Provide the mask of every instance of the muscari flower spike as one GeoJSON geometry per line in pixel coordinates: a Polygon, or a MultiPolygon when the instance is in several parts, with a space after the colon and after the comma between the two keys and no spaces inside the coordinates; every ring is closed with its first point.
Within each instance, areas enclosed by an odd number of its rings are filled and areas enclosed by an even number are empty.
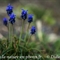
{"type": "Polygon", "coordinates": [[[7,18],[3,18],[3,23],[6,27],[8,23],[7,18]]]}
{"type": "Polygon", "coordinates": [[[6,8],[7,13],[10,17],[10,13],[11,15],[13,11],[13,6],[12,6],[9,4],[6,8]]]}
{"type": "Polygon", "coordinates": [[[32,26],[30,32],[31,34],[35,34],[36,30],[36,27],[34,26],[32,26]]]}
{"type": "Polygon", "coordinates": [[[33,20],[33,16],[34,15],[30,14],[28,16],[28,21],[30,24],[33,20]]]}
{"type": "Polygon", "coordinates": [[[15,22],[15,18],[16,16],[13,12],[10,16],[9,22],[12,24],[16,23],[15,22]]]}
{"type": "Polygon", "coordinates": [[[22,9],[21,16],[22,19],[25,20],[27,19],[27,10],[22,9]]]}

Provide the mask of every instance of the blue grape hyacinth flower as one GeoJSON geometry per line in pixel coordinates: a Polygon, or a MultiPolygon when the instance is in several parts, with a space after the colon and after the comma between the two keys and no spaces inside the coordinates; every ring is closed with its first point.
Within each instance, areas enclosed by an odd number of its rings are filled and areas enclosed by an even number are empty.
{"type": "Polygon", "coordinates": [[[15,18],[16,16],[13,12],[10,16],[9,22],[12,24],[16,23],[15,22],[15,18]]]}
{"type": "Polygon", "coordinates": [[[32,26],[30,32],[31,34],[35,34],[36,30],[36,27],[34,26],[32,26]]]}
{"type": "Polygon", "coordinates": [[[7,18],[3,18],[3,23],[6,27],[8,23],[7,18]]]}
{"type": "Polygon", "coordinates": [[[10,13],[11,15],[13,11],[13,6],[12,6],[9,4],[6,8],[7,13],[10,17],[10,13]]]}
{"type": "Polygon", "coordinates": [[[33,20],[33,16],[34,15],[30,14],[28,16],[28,21],[30,24],[33,20]]]}
{"type": "Polygon", "coordinates": [[[27,19],[27,10],[22,9],[21,16],[22,19],[25,20],[27,19]]]}

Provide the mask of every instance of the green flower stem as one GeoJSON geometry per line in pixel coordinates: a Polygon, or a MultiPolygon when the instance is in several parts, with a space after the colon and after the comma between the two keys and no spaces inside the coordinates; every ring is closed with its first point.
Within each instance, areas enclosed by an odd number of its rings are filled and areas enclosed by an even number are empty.
{"type": "Polygon", "coordinates": [[[26,43],[26,46],[30,40],[32,35],[30,35],[26,43]]]}
{"type": "Polygon", "coordinates": [[[12,28],[11,33],[11,41],[12,39],[11,43],[12,41],[11,45],[13,43],[14,31],[13,25],[11,25],[11,30],[12,28]]]}
{"type": "Polygon", "coordinates": [[[26,22],[22,20],[22,27],[20,33],[19,40],[19,44],[20,46],[20,42],[22,38],[21,39],[22,35],[24,26],[24,22],[26,22]]]}
{"type": "MultiPolygon", "coordinates": [[[[7,43],[6,44],[6,48],[7,48],[9,41],[9,33],[8,34],[7,43]]],[[[9,25],[6,26],[8,30],[9,31],[9,25]]]]}
{"type": "Polygon", "coordinates": [[[9,46],[13,47],[12,46],[12,44],[13,38],[12,40],[13,34],[13,25],[9,23],[9,46]]]}
{"type": "Polygon", "coordinates": [[[30,24],[29,22],[28,27],[26,31],[26,34],[24,40],[26,44],[26,40],[28,33],[30,25],[30,24]]]}
{"type": "Polygon", "coordinates": [[[8,27],[9,29],[9,44],[11,39],[10,32],[11,34],[10,30],[10,22],[8,27]]]}

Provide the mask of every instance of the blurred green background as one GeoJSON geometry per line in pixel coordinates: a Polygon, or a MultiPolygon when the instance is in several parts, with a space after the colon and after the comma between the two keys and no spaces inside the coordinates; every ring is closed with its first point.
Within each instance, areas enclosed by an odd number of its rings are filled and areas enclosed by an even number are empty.
{"type": "MultiPolygon", "coordinates": [[[[0,38],[5,37],[3,36],[7,36],[7,29],[6,28],[2,23],[3,16],[4,18],[6,16],[7,17],[6,11],[6,7],[9,3],[14,6],[14,13],[16,14],[16,18],[17,16],[15,27],[16,25],[15,29],[15,33],[16,31],[18,35],[18,33],[20,28],[19,26],[21,25],[20,15],[22,7],[23,8],[27,10],[28,10],[28,12],[34,15],[34,22],[36,23],[34,23],[37,27],[37,31],[39,32],[43,31],[43,33],[46,33],[44,34],[49,35],[49,38],[53,40],[54,40],[60,36],[60,13],[59,15],[60,9],[60,3],[59,5],[60,0],[0,0],[0,29],[1,27],[0,32],[0,38]]],[[[37,34],[41,36],[42,33],[40,34],[41,33],[37,34]]]]}
{"type": "Polygon", "coordinates": [[[1,37],[1,38],[5,36],[7,36],[7,30],[5,26],[3,26],[2,21],[3,17],[6,16],[7,17],[6,11],[6,7],[9,3],[14,6],[14,13],[16,14],[16,18],[17,16],[15,27],[16,25],[15,29],[15,33],[16,31],[18,35],[20,27],[18,26],[21,26],[21,21],[20,17],[21,9],[23,8],[29,11],[27,12],[30,13],[34,15],[34,21],[37,27],[38,24],[39,28],[38,26],[37,28],[39,32],[39,29],[42,30],[42,31],[50,36],[51,35],[59,37],[60,35],[60,13],[59,15],[60,9],[60,5],[59,7],[60,3],[59,5],[60,0],[0,0],[0,19],[1,23],[0,21],[0,27],[1,27],[0,31],[1,35],[0,33],[1,37]]]}

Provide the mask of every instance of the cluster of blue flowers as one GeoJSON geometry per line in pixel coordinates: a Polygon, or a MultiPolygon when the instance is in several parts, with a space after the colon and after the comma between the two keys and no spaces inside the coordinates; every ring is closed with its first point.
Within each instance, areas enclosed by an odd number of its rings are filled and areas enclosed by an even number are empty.
{"type": "MultiPolygon", "coordinates": [[[[3,19],[3,22],[6,27],[8,23],[8,20],[10,24],[11,22],[12,26],[15,22],[15,18],[16,16],[13,12],[13,8],[10,4],[6,7],[7,15],[9,16],[9,20],[6,18],[3,19]]],[[[33,22],[33,15],[32,14],[28,14],[28,10],[26,10],[22,9],[21,16],[20,17],[25,21],[27,18],[28,22],[29,23],[33,22]]],[[[33,26],[32,26],[30,31],[32,31],[29,33],[34,34],[35,34],[36,30],[37,29],[33,26]]]]}
{"type": "Polygon", "coordinates": [[[3,20],[4,25],[7,26],[8,22],[10,22],[12,24],[16,23],[15,22],[15,16],[16,16],[13,12],[13,6],[12,6],[9,4],[6,8],[7,15],[9,16],[9,19],[5,18],[3,20]]]}
{"type": "MultiPolygon", "coordinates": [[[[28,14],[28,11],[23,9],[22,10],[21,17],[24,21],[25,20],[27,19],[29,24],[30,23],[33,22],[33,15],[32,14],[28,14]]],[[[36,30],[37,29],[33,26],[32,25],[30,32],[31,34],[35,34],[36,30]]]]}

